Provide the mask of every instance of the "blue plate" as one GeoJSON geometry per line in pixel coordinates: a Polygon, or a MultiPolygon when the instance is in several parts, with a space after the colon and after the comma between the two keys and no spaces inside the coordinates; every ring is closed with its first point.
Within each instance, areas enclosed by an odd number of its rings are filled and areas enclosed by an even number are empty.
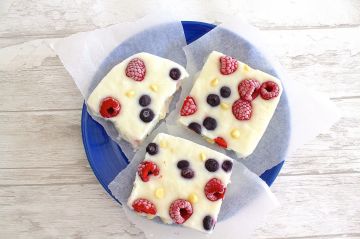
{"type": "MultiPolygon", "coordinates": [[[[127,166],[128,160],[120,148],[106,133],[102,126],[92,119],[92,118],[87,112],[86,105],[83,103],[81,126],[83,142],[86,154],[91,167],[98,180],[110,195],[112,194],[108,188],[109,183],[114,179],[117,174],[127,166]]],[[[184,21],[182,23],[184,30],[187,44],[189,44],[213,29],[215,25],[200,22],[184,21]]],[[[284,161],[276,166],[264,172],[260,177],[270,186],[274,181],[283,166],[284,161]]],[[[284,157],[284,154],[279,156],[284,157]]]]}

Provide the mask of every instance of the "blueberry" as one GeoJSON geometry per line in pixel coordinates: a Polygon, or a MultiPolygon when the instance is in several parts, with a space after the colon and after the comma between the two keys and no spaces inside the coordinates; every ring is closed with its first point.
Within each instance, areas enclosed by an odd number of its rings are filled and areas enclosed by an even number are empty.
{"type": "Polygon", "coordinates": [[[151,102],[151,97],[148,95],[142,95],[139,99],[139,104],[144,107],[149,105],[151,102]]]}
{"type": "Polygon", "coordinates": [[[220,95],[224,98],[228,98],[231,94],[231,89],[229,87],[225,86],[221,87],[220,91],[220,95]]]}
{"type": "Polygon", "coordinates": [[[208,130],[213,130],[217,127],[217,123],[215,119],[211,117],[206,117],[203,122],[203,126],[208,130]]]}
{"type": "Polygon", "coordinates": [[[145,108],[142,110],[141,111],[139,116],[142,121],[146,123],[150,122],[152,121],[154,117],[154,113],[151,109],[147,108],[145,108]]]}
{"type": "Polygon", "coordinates": [[[214,107],[219,105],[220,103],[220,97],[218,95],[214,94],[209,94],[207,97],[207,103],[212,106],[214,107]]]}
{"type": "Polygon", "coordinates": [[[217,160],[213,159],[209,158],[211,159],[207,159],[205,163],[205,168],[210,172],[214,172],[218,170],[219,168],[219,162],[218,164],[217,160]]]}
{"type": "Polygon", "coordinates": [[[146,152],[150,154],[150,155],[154,155],[158,153],[158,145],[155,143],[149,143],[146,148],[146,152]]]}
{"type": "Polygon", "coordinates": [[[189,179],[193,178],[195,174],[193,170],[191,168],[187,168],[182,170],[181,171],[181,176],[184,178],[189,179]]]}
{"type": "Polygon", "coordinates": [[[215,225],[215,220],[210,216],[208,215],[204,217],[203,222],[203,226],[205,230],[209,230],[213,229],[215,225]]]}
{"type": "Polygon", "coordinates": [[[188,128],[192,130],[198,134],[201,134],[201,125],[195,122],[193,122],[189,124],[188,127],[188,128]]]}
{"type": "Polygon", "coordinates": [[[181,74],[180,70],[177,68],[172,68],[169,73],[170,78],[172,78],[174,80],[178,80],[180,78],[181,74]]]}
{"type": "Polygon", "coordinates": [[[221,166],[224,171],[227,172],[231,171],[232,169],[233,163],[229,160],[225,160],[222,164],[222,166],[221,166]]]}
{"type": "Polygon", "coordinates": [[[179,169],[184,169],[188,168],[190,164],[189,161],[185,160],[180,160],[179,162],[178,160],[177,167],[179,169]]]}

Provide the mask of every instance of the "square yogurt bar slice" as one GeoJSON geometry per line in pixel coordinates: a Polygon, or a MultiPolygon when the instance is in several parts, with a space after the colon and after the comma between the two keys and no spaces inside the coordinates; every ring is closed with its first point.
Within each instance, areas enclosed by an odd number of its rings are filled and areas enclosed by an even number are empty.
{"type": "Polygon", "coordinates": [[[186,97],[181,108],[179,122],[190,129],[203,136],[210,142],[215,142],[221,147],[235,151],[239,156],[244,157],[249,155],[253,152],[264,133],[275,111],[281,96],[283,90],[280,80],[275,77],[261,71],[250,68],[249,66],[231,57],[227,56],[219,52],[213,51],[209,56],[194,84],[189,96],[186,97]]]}
{"type": "Polygon", "coordinates": [[[150,218],[158,216],[166,223],[174,223],[201,231],[210,233],[214,228],[231,174],[233,163],[232,159],[225,155],[201,145],[199,145],[188,140],[162,133],[160,133],[155,138],[146,148],[147,153],[144,160],[139,165],[132,192],[128,200],[128,206],[141,215],[145,215],[150,218]]]}
{"type": "Polygon", "coordinates": [[[159,121],[165,117],[168,110],[168,106],[174,93],[178,89],[180,81],[189,75],[182,66],[172,61],[147,53],[142,52],[131,56],[111,69],[111,71],[104,77],[91,94],[87,100],[88,110],[95,116],[111,121],[119,134],[123,139],[129,142],[135,147],[139,146],[144,139],[152,130],[159,121]]]}

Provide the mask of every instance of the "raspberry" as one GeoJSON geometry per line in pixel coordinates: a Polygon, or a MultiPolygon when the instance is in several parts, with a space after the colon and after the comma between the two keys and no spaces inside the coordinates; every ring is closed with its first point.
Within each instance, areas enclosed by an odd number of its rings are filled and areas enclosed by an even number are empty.
{"type": "Polygon", "coordinates": [[[236,119],[239,120],[249,120],[251,117],[252,111],[252,107],[251,102],[245,100],[239,99],[235,101],[232,106],[232,112],[236,119]]]}
{"type": "Polygon", "coordinates": [[[226,191],[226,189],[221,180],[216,178],[213,178],[207,182],[204,189],[205,194],[208,200],[209,199],[211,201],[216,201],[220,199],[223,199],[226,191]]]}
{"type": "Polygon", "coordinates": [[[148,161],[143,161],[143,162],[139,164],[138,169],[138,174],[142,180],[142,181],[147,182],[149,181],[149,176],[152,175],[157,176],[159,173],[159,168],[155,163],[148,161]]]}
{"type": "Polygon", "coordinates": [[[178,199],[171,203],[169,210],[169,214],[173,221],[177,224],[182,224],[192,215],[193,211],[193,209],[191,204],[189,201],[182,199],[178,199]]]}
{"type": "Polygon", "coordinates": [[[232,73],[236,71],[238,67],[238,63],[236,59],[232,57],[228,56],[223,56],[219,58],[220,62],[220,70],[221,74],[226,75],[232,74],[232,73]]]}
{"type": "Polygon", "coordinates": [[[133,209],[137,212],[141,213],[152,214],[150,215],[155,215],[157,211],[156,206],[150,201],[146,199],[140,198],[141,199],[136,199],[132,204],[133,209]]]}
{"type": "Polygon", "coordinates": [[[109,118],[114,117],[118,115],[121,109],[121,105],[119,101],[111,97],[106,97],[108,98],[103,99],[100,105],[100,112],[101,116],[105,118],[109,118]]]}
{"type": "Polygon", "coordinates": [[[222,137],[218,137],[214,139],[214,142],[220,146],[220,147],[227,148],[227,142],[222,137]]]}
{"type": "Polygon", "coordinates": [[[144,80],[146,72],[146,69],[144,61],[139,58],[133,58],[128,64],[125,71],[127,76],[131,78],[136,81],[140,81],[144,80]]]}
{"type": "Polygon", "coordinates": [[[195,102],[194,98],[190,97],[192,96],[187,96],[183,103],[182,107],[180,111],[180,115],[183,116],[188,116],[194,114],[197,110],[197,106],[195,102]]]}
{"type": "Polygon", "coordinates": [[[241,81],[238,86],[238,91],[241,99],[245,100],[250,101],[254,100],[258,95],[260,90],[260,82],[254,79],[247,79],[241,81]]]}
{"type": "Polygon", "coordinates": [[[263,99],[268,100],[277,97],[279,94],[279,87],[275,82],[271,81],[267,81],[263,83],[262,84],[260,88],[260,94],[263,99]]]}

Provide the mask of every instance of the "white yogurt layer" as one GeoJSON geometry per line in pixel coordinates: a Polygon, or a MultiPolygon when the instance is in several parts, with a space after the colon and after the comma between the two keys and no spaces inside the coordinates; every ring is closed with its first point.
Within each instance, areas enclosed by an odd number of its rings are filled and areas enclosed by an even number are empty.
{"type": "Polygon", "coordinates": [[[138,53],[128,58],[114,67],[102,80],[91,94],[86,102],[89,110],[96,116],[101,117],[100,110],[101,102],[108,97],[112,97],[121,103],[121,109],[118,115],[110,118],[105,118],[113,123],[120,136],[134,146],[137,147],[152,130],[159,121],[165,117],[168,110],[168,102],[171,98],[178,88],[180,81],[184,78],[188,77],[188,74],[182,66],[172,61],[147,53],[138,53]],[[145,78],[141,81],[137,81],[127,76],[125,71],[130,61],[135,58],[139,58],[144,62],[146,69],[145,78]],[[152,110],[154,114],[153,119],[147,123],[141,120],[139,116],[140,112],[143,108],[148,108],[152,110]],[[151,96],[151,103],[145,107],[140,106],[139,99],[144,94],[151,96]],[[178,80],[173,80],[169,75],[170,69],[178,68],[182,74],[178,80]]]}
{"type": "Polygon", "coordinates": [[[148,150],[143,160],[157,164],[159,172],[157,176],[150,174],[147,183],[137,173],[132,192],[128,200],[128,206],[133,209],[133,203],[138,199],[145,199],[151,202],[156,208],[156,214],[146,216],[158,216],[166,223],[176,223],[170,215],[170,206],[175,200],[182,199],[191,203],[193,214],[181,225],[205,232],[211,232],[213,227],[206,229],[204,225],[205,216],[209,216],[216,222],[222,202],[221,198],[214,201],[209,200],[205,193],[205,186],[212,178],[220,179],[225,188],[230,181],[232,163],[232,159],[223,154],[179,137],[175,137],[164,133],[159,133],[153,141],[157,147],[157,153],[150,155],[148,150]],[[188,168],[193,171],[193,177],[185,177],[181,175],[182,171],[177,165],[180,160],[186,160],[189,164],[188,168]],[[212,171],[209,171],[206,165],[209,159],[215,160],[217,165],[211,167],[212,171]],[[228,166],[226,171],[224,165],[225,160],[228,166]]]}
{"type": "Polygon", "coordinates": [[[225,55],[214,50],[209,56],[198,77],[189,95],[194,99],[197,105],[197,110],[194,114],[180,117],[179,122],[187,127],[190,123],[194,122],[202,125],[201,134],[211,141],[218,137],[224,139],[227,144],[227,149],[233,150],[243,157],[250,155],[255,149],[257,145],[264,133],[274,113],[280,99],[282,88],[280,80],[264,72],[250,68],[249,66],[239,61],[237,70],[229,75],[223,75],[220,71],[220,65],[219,58],[225,55]],[[254,79],[261,83],[268,81],[273,81],[279,86],[279,95],[269,100],[265,100],[259,95],[251,102],[252,106],[252,114],[250,120],[237,120],[232,113],[232,106],[234,102],[240,98],[238,91],[238,86],[241,81],[247,79],[254,79]],[[231,95],[227,98],[220,97],[220,105],[213,107],[207,103],[207,96],[210,94],[216,94],[220,96],[220,88],[227,85],[231,90],[231,95]],[[217,127],[213,130],[207,130],[203,125],[204,118],[209,116],[213,118],[217,121],[217,127]]]}

